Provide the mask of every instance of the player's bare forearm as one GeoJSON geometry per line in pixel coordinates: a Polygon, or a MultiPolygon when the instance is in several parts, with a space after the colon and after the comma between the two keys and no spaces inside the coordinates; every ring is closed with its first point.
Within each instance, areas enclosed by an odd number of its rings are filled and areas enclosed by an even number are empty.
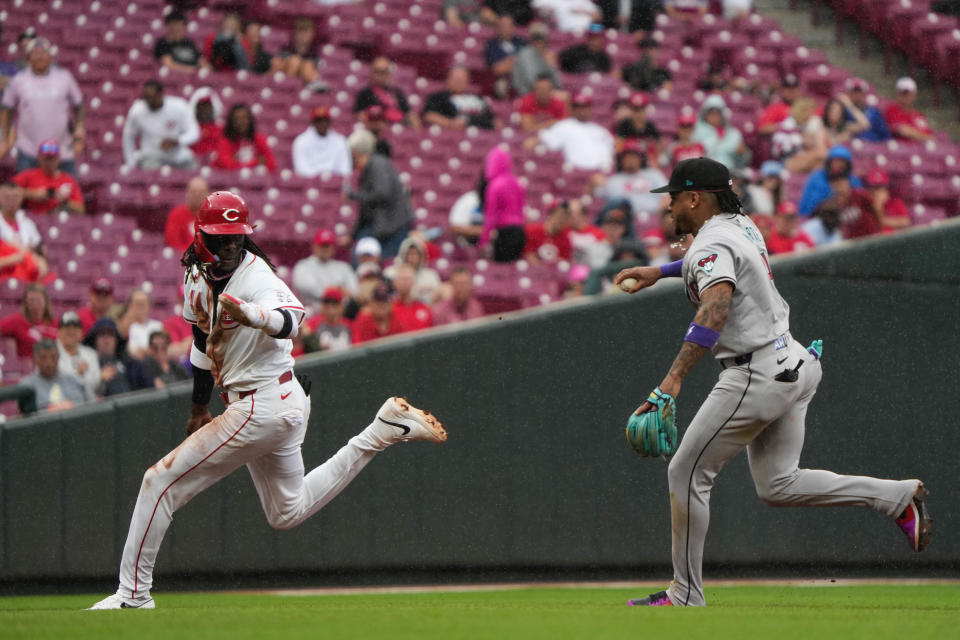
{"type": "MultiPolygon", "coordinates": [[[[728,317],[732,301],[733,287],[730,283],[722,282],[708,288],[702,292],[700,306],[694,318],[694,323],[713,330],[718,333],[722,332],[728,317]]],[[[683,381],[696,364],[710,350],[705,347],[692,342],[684,341],[680,351],[660,386],[661,390],[674,396],[678,393],[683,381]]]]}

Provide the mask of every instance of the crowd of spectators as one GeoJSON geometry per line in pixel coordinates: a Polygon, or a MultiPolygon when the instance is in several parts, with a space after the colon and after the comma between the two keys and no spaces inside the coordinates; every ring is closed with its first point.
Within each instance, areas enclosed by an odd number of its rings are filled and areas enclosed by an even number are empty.
{"type": "MultiPolygon", "coordinates": [[[[210,187],[196,172],[201,166],[236,172],[260,167],[268,175],[277,175],[281,153],[298,177],[340,176],[342,203],[353,206],[356,220],[348,232],[314,228],[311,255],[293,264],[291,283],[311,312],[296,343],[297,353],[343,349],[366,340],[479,317],[485,310],[474,294],[474,274],[468,264],[451,269],[445,283],[432,265],[439,253],[432,233],[417,231],[410,191],[394,161],[390,131],[424,128],[502,130],[504,105],[511,105],[518,131],[516,149],[557,152],[583,181],[581,197],[533,202],[507,143],[488,148],[475,187],[461,196],[450,210],[447,232],[477,257],[540,266],[568,265],[568,295],[607,289],[615,268],[634,263],[662,264],[682,256],[689,239],[676,236],[664,196],[649,193],[683,159],[707,155],[731,168],[744,211],[757,222],[772,254],[788,253],[910,226],[910,213],[882,169],[853,166],[853,141],[923,143],[934,134],[915,106],[917,84],[907,76],[896,83],[897,97],[883,112],[868,101],[869,85],[855,78],[828,101],[805,95],[797,76],[787,73],[773,86],[749,85],[723,64],[711,60],[700,83],[704,98],[681,108],[662,133],[652,117],[652,95],[673,89],[674,76],[662,60],[653,18],[659,3],[633,0],[625,10],[620,3],[579,0],[487,1],[445,0],[441,17],[454,30],[479,21],[491,31],[481,54],[489,77],[473,83],[470,65],[451,64],[443,87],[412,101],[408,85],[394,81],[397,66],[386,55],[371,58],[368,83],[356,85],[352,97],[353,129],[335,130],[330,98],[306,110],[290,148],[277,148],[259,128],[251,103],[229,100],[208,86],[197,89],[189,100],[166,93],[159,73],[145,81],[123,120],[123,164],[145,170],[170,169],[191,172],[183,202],[168,213],[164,242],[180,253],[192,243],[194,217],[210,187]],[[729,99],[734,89],[769,98],[755,120],[755,139],[748,140],[732,120],[729,99]],[[597,113],[598,98],[591,86],[564,87],[568,74],[597,74],[621,87],[611,115],[597,113]],[[616,65],[607,48],[610,28],[633,32],[637,52],[630,62],[616,65]],[[792,202],[784,192],[787,178],[807,176],[801,196],[792,202]],[[575,35],[581,42],[561,49],[551,46],[551,29],[575,35]]],[[[31,218],[63,210],[79,216],[86,212],[75,160],[84,153],[87,115],[80,89],[70,70],[54,63],[52,44],[31,29],[17,40],[22,59],[8,64],[12,74],[4,78],[0,118],[0,160],[15,150],[17,172],[0,186],[0,277],[28,281],[20,311],[0,318],[0,335],[14,339],[18,356],[35,360],[36,373],[24,380],[36,388],[40,407],[56,409],[131,390],[160,387],[188,377],[189,332],[174,318],[155,318],[147,290],[134,289],[122,304],[113,299],[113,283],[100,277],[91,284],[88,306],[53,317],[46,288],[50,277],[46,244],[31,218]]],[[[312,17],[293,20],[288,43],[273,54],[266,49],[259,22],[228,11],[201,41],[190,38],[187,14],[172,9],[152,50],[158,66],[179,74],[244,71],[296,77],[309,92],[325,93],[320,34],[312,17]]],[[[703,19],[708,1],[667,0],[662,8],[671,19],[692,23],[703,19]]],[[[741,18],[751,10],[749,1],[723,2],[723,15],[741,18]]]]}

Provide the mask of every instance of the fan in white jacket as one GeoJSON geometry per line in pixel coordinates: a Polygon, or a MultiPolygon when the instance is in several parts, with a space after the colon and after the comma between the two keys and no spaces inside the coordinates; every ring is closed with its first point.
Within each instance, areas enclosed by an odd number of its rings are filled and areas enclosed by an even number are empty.
{"type": "Polygon", "coordinates": [[[187,102],[182,98],[174,96],[164,96],[162,83],[147,80],[143,87],[140,99],[135,101],[128,112],[123,131],[124,163],[129,166],[151,169],[167,166],[190,169],[196,168],[197,163],[190,148],[199,138],[199,128],[187,102]]]}

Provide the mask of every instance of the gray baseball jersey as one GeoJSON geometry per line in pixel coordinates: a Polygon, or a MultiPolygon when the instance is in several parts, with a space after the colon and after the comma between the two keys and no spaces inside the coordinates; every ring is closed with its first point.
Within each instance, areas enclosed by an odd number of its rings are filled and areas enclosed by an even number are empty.
{"type": "Polygon", "coordinates": [[[759,230],[746,215],[720,214],[711,218],[703,225],[686,254],[683,263],[683,274],[687,296],[694,305],[699,306],[701,292],[720,282],[730,282],[735,288],[726,324],[713,351],[715,357],[721,359],[749,353],[772,342],[789,330],[789,307],[775,287],[767,258],[767,251],[759,230]]]}

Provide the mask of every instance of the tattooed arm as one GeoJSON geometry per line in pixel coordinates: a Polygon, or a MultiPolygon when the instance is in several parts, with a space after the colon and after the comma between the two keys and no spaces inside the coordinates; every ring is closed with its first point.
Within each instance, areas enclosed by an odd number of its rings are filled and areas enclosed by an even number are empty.
{"type": "MultiPolygon", "coordinates": [[[[700,305],[694,319],[695,323],[721,333],[726,322],[730,309],[734,288],[730,282],[719,282],[702,292],[700,305]]],[[[690,342],[684,341],[680,351],[660,385],[660,390],[675,397],[678,395],[684,379],[697,363],[709,350],[705,347],[690,342]]],[[[645,402],[636,410],[637,415],[654,408],[650,403],[645,402]]]]}

